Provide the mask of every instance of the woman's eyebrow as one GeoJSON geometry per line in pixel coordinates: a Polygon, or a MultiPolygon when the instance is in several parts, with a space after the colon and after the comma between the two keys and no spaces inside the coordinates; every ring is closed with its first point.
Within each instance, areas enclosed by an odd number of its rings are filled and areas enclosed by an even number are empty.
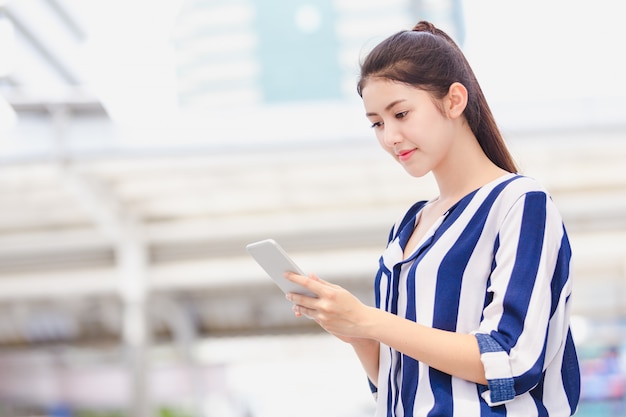
{"type": "MultiPolygon", "coordinates": [[[[399,99],[390,103],[385,107],[385,111],[389,111],[392,107],[401,102],[405,101],[405,99],[399,99]]],[[[366,117],[375,116],[378,114],[374,112],[367,112],[366,115],[366,117]]]]}

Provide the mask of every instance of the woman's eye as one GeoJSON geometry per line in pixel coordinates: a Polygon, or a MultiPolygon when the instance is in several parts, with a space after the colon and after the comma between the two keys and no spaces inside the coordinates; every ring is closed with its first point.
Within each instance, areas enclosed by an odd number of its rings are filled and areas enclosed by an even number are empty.
{"type": "Polygon", "coordinates": [[[373,124],[372,122],[371,128],[377,128],[382,126],[382,122],[374,122],[373,124]]]}
{"type": "Polygon", "coordinates": [[[395,115],[395,116],[397,119],[401,119],[405,117],[407,115],[408,111],[402,111],[404,112],[400,112],[395,115]]]}

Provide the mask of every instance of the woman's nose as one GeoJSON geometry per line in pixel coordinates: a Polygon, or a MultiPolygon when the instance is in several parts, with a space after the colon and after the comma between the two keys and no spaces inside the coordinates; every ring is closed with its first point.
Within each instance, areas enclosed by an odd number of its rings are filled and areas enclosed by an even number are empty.
{"type": "Polygon", "coordinates": [[[401,142],[402,139],[400,134],[398,130],[393,127],[394,126],[385,125],[383,140],[385,144],[386,145],[392,147],[401,142]]]}

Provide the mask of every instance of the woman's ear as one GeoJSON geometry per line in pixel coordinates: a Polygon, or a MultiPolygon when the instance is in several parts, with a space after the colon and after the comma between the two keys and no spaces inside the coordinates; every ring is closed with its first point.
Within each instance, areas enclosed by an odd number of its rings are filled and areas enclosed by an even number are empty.
{"type": "Polygon", "coordinates": [[[462,115],[467,105],[468,95],[467,90],[464,85],[458,82],[454,82],[449,88],[445,103],[446,103],[446,110],[448,117],[452,118],[456,118],[462,115]]]}

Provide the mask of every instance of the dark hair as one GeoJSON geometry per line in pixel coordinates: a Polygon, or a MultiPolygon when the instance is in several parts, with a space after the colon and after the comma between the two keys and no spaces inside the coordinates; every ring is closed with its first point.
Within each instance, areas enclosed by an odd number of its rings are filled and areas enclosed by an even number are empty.
{"type": "Polygon", "coordinates": [[[384,78],[416,87],[429,92],[437,99],[444,98],[453,82],[459,82],[468,90],[468,101],[464,114],[469,126],[488,158],[499,167],[510,172],[517,172],[517,167],[508,150],[477,80],[469,64],[460,48],[447,34],[429,22],[421,21],[410,31],[401,31],[382,41],[367,55],[361,66],[360,78],[357,85],[357,90],[360,96],[368,79],[375,77],[384,78]]]}

